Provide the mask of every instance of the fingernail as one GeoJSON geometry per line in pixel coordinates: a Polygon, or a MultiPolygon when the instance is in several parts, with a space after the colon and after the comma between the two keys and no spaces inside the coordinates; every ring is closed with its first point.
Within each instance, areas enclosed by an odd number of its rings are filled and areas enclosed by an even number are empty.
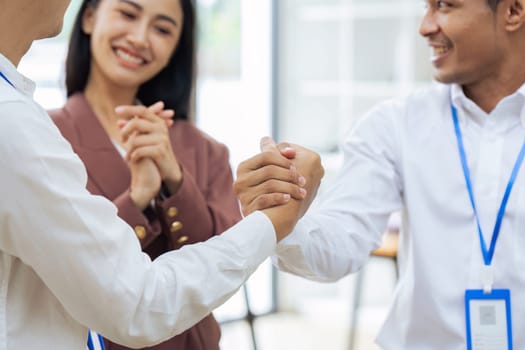
{"type": "Polygon", "coordinates": [[[284,201],[288,201],[291,197],[291,195],[289,194],[283,194],[283,197],[284,201]]]}
{"type": "Polygon", "coordinates": [[[123,111],[125,107],[123,106],[118,106],[116,107],[115,108],[115,112],[119,113],[123,111]]]}
{"type": "Polygon", "coordinates": [[[296,172],[296,168],[295,165],[292,164],[290,167],[290,171],[294,173],[296,172]]]}
{"type": "Polygon", "coordinates": [[[303,176],[299,176],[298,181],[298,182],[300,186],[304,186],[306,184],[306,180],[303,176]]]}
{"type": "Polygon", "coordinates": [[[307,193],[306,189],[302,188],[299,189],[301,190],[299,190],[303,198],[304,197],[305,197],[307,193]]]}

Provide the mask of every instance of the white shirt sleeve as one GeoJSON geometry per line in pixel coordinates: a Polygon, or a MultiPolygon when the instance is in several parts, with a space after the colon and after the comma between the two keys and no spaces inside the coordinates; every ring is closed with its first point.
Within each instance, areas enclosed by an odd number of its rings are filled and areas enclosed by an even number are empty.
{"type": "Polygon", "coordinates": [[[0,112],[0,192],[3,196],[0,206],[0,250],[16,257],[33,269],[69,313],[79,322],[100,332],[109,339],[127,346],[142,347],[171,337],[192,326],[231,296],[256,268],[275,248],[275,233],[270,221],[262,212],[254,213],[222,235],[203,243],[187,246],[177,251],[167,253],[152,261],[143,253],[132,229],[118,217],[116,207],[103,197],[90,195],[85,188],[87,177],[82,163],[45,113],[35,106],[16,101],[4,103],[0,112]]]}
{"type": "Polygon", "coordinates": [[[402,204],[402,184],[398,165],[400,161],[398,139],[394,120],[396,116],[395,110],[387,105],[382,105],[363,117],[345,140],[343,147],[344,163],[331,187],[322,197],[318,206],[309,212],[301,219],[291,235],[282,240],[277,247],[277,253],[272,259],[279,269],[311,279],[319,281],[333,281],[359,269],[367,259],[371,251],[380,246],[382,234],[386,227],[389,216],[392,212],[400,209],[402,204]]]}

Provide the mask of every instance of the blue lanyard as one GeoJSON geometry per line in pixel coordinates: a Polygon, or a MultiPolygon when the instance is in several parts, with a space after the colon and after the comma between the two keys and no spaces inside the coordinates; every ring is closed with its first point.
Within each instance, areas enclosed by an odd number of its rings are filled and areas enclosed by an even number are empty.
{"type": "Polygon", "coordinates": [[[0,71],[0,77],[2,78],[10,85],[14,88],[15,88],[14,86],[8,78],[0,71]]]}
{"type": "Polygon", "coordinates": [[[92,334],[93,332],[89,330],[88,329],[87,349],[88,350],[94,350],[98,348],[101,350],[105,350],[105,346],[103,338],[100,334],[96,333],[92,334]],[[92,335],[96,336],[95,340],[93,339],[92,335]]]}
{"type": "Polygon", "coordinates": [[[497,215],[489,250],[488,251],[483,236],[478,214],[475,203],[466,154],[464,148],[462,136],[458,120],[456,107],[451,103],[451,108],[452,114],[458,146],[459,153],[461,160],[463,171],[470,200],[476,220],[485,266],[491,266],[496,244],[499,234],[502,221],[509,196],[517,176],[525,155],[525,141],[522,146],[520,152],[516,161],[509,180],[497,215]]]}

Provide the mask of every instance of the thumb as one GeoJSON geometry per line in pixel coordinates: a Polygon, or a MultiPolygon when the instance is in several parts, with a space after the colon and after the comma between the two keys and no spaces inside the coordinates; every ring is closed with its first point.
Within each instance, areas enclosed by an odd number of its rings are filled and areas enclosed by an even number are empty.
{"type": "Polygon", "coordinates": [[[289,143],[285,142],[282,142],[276,146],[282,155],[289,159],[291,159],[295,158],[297,153],[296,149],[292,147],[289,143]]]}
{"type": "Polygon", "coordinates": [[[265,136],[261,138],[260,143],[260,148],[261,152],[270,152],[279,153],[279,149],[278,151],[275,141],[272,138],[268,136],[265,136]]]}

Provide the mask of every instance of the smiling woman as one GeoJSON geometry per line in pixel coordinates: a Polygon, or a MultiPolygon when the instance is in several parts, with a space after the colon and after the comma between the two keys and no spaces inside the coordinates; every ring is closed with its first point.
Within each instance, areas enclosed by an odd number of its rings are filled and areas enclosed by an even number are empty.
{"type": "MultiPolygon", "coordinates": [[[[188,113],[191,120],[195,120],[200,128],[228,146],[230,153],[230,164],[237,166],[238,162],[257,151],[259,138],[270,133],[271,124],[270,115],[270,9],[269,2],[254,2],[250,0],[198,0],[199,27],[198,82],[195,94],[195,102],[191,101],[188,113]],[[228,125],[239,125],[239,129],[228,127],[228,125]]],[[[48,110],[59,108],[65,104],[64,63],[67,52],[67,41],[71,34],[75,18],[83,1],[73,0],[66,13],[63,32],[56,38],[36,42],[21,62],[20,70],[36,81],[35,99],[48,110]]],[[[254,312],[263,314],[273,309],[271,264],[266,263],[249,282],[252,296],[251,305],[254,312]]],[[[214,313],[219,321],[244,318],[245,306],[242,292],[238,294],[214,313]]],[[[222,335],[223,347],[242,349],[248,348],[249,342],[243,345],[244,335],[232,337],[231,327],[226,327],[222,335]]],[[[182,109],[176,109],[177,116],[182,115],[182,109]]],[[[82,67],[77,66],[76,70],[80,72],[82,67]]]]}
{"type": "MultiPolygon", "coordinates": [[[[189,121],[190,103],[194,84],[195,40],[194,3],[190,0],[84,0],[72,29],[66,65],[66,85],[68,98],[64,107],[50,112],[54,121],[84,163],[88,173],[88,191],[111,199],[118,209],[119,216],[132,226],[144,252],[154,259],[166,252],[194,243],[201,242],[224,231],[240,219],[240,212],[232,186],[233,178],[229,164],[228,149],[198,129],[189,121]]],[[[183,333],[150,349],[219,350],[220,328],[212,314],[183,333]]],[[[106,339],[106,350],[127,349],[106,339]]]]}
{"type": "Polygon", "coordinates": [[[135,96],[147,106],[161,99],[167,108],[175,109],[179,118],[187,118],[189,98],[193,82],[194,60],[194,31],[193,6],[189,0],[179,2],[172,0],[151,2],[122,0],[91,0],[84,3],[82,19],[79,17],[72,31],[67,66],[66,83],[68,96],[85,89],[87,96],[100,93],[98,83],[100,76],[111,83],[110,90],[115,86],[127,90],[129,96],[135,96]],[[90,48],[91,55],[84,54],[90,48]]]}

